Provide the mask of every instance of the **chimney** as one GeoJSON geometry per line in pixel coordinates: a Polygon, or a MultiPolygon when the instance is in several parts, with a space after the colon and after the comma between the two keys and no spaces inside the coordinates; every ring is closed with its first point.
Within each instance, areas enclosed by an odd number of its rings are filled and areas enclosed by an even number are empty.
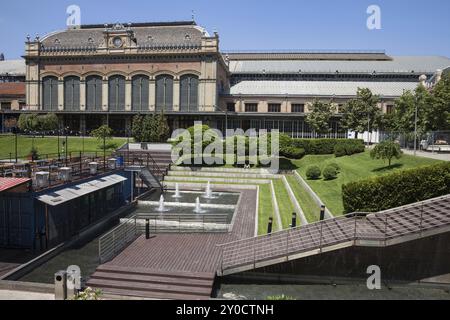
{"type": "Polygon", "coordinates": [[[443,71],[441,69],[437,69],[435,75],[435,83],[437,84],[442,78],[443,71]]]}
{"type": "Polygon", "coordinates": [[[422,86],[426,87],[425,88],[427,87],[426,83],[427,79],[427,76],[425,75],[421,75],[419,78],[419,80],[422,86]]]}

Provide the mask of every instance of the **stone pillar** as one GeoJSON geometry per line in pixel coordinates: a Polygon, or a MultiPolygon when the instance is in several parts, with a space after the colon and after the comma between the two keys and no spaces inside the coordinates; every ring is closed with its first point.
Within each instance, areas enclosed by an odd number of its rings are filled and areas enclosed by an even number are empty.
{"type": "Polygon", "coordinates": [[[108,111],[109,109],[108,103],[109,101],[109,93],[108,82],[108,78],[106,77],[104,77],[102,87],[102,110],[104,111],[108,111]]]}
{"type": "Polygon", "coordinates": [[[26,65],[26,104],[31,110],[35,111],[40,110],[40,106],[42,105],[40,97],[39,65],[30,62],[26,65]]]}
{"type": "Polygon", "coordinates": [[[179,77],[175,77],[177,78],[174,78],[173,91],[173,111],[176,112],[180,111],[180,81],[179,77]]]}
{"type": "Polygon", "coordinates": [[[64,80],[63,78],[59,78],[58,85],[58,110],[60,111],[64,111],[64,80]]]}
{"type": "Polygon", "coordinates": [[[149,87],[150,85],[149,92],[149,111],[155,111],[156,107],[156,80],[152,77],[149,82],[149,87]]]}
{"type": "Polygon", "coordinates": [[[131,78],[127,77],[126,79],[125,90],[125,111],[131,111],[132,107],[132,85],[131,78]]]}
{"type": "MultiPolygon", "coordinates": [[[[86,109],[86,83],[85,78],[81,78],[80,81],[80,109],[81,111],[85,111],[86,109]]],[[[80,122],[81,124],[81,121],[80,122]]]]}

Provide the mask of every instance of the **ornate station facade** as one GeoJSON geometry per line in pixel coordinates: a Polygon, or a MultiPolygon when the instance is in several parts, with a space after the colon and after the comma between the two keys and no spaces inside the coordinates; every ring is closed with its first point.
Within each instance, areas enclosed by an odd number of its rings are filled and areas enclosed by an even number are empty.
{"type": "Polygon", "coordinates": [[[425,83],[440,76],[440,70],[450,66],[450,59],[436,56],[418,57],[389,56],[383,51],[319,51],[277,52],[220,52],[218,33],[212,35],[192,21],[183,22],[87,25],[48,34],[42,38],[28,39],[26,43],[25,62],[26,84],[26,106],[12,112],[56,112],[65,126],[76,132],[86,133],[104,123],[109,124],[118,135],[126,135],[134,115],[161,112],[166,114],[172,129],[189,127],[197,120],[219,129],[232,128],[278,129],[295,137],[311,137],[312,133],[304,120],[312,99],[321,99],[335,103],[338,111],[332,123],[333,130],[331,136],[342,137],[347,135],[339,126],[339,106],[355,96],[358,87],[366,87],[382,97],[380,107],[386,112],[392,111],[393,101],[406,90],[413,90],[421,80],[425,83]]]}

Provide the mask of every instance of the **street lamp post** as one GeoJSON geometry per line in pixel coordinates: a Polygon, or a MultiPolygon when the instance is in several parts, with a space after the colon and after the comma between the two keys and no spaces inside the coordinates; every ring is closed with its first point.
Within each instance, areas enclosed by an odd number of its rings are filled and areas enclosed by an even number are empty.
{"type": "Polygon", "coordinates": [[[418,155],[417,154],[417,131],[418,113],[418,103],[417,98],[416,96],[415,111],[415,123],[414,140],[414,156],[418,155]]]}

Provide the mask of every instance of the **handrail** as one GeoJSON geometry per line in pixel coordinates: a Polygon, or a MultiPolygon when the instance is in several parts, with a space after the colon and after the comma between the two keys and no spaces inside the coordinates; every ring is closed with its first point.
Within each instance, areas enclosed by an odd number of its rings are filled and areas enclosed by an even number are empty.
{"type": "Polygon", "coordinates": [[[218,246],[221,250],[221,265],[222,275],[224,270],[232,269],[244,265],[251,265],[256,266],[256,262],[287,257],[293,254],[315,250],[322,252],[324,247],[345,242],[355,242],[359,240],[374,241],[383,241],[385,246],[390,239],[418,233],[422,236],[423,232],[433,228],[445,226],[450,224],[450,195],[447,195],[397,208],[374,213],[368,213],[358,212],[335,218],[325,220],[311,224],[252,238],[243,239],[219,245],[218,246]],[[439,216],[444,208],[449,212],[449,216],[439,216]]]}

